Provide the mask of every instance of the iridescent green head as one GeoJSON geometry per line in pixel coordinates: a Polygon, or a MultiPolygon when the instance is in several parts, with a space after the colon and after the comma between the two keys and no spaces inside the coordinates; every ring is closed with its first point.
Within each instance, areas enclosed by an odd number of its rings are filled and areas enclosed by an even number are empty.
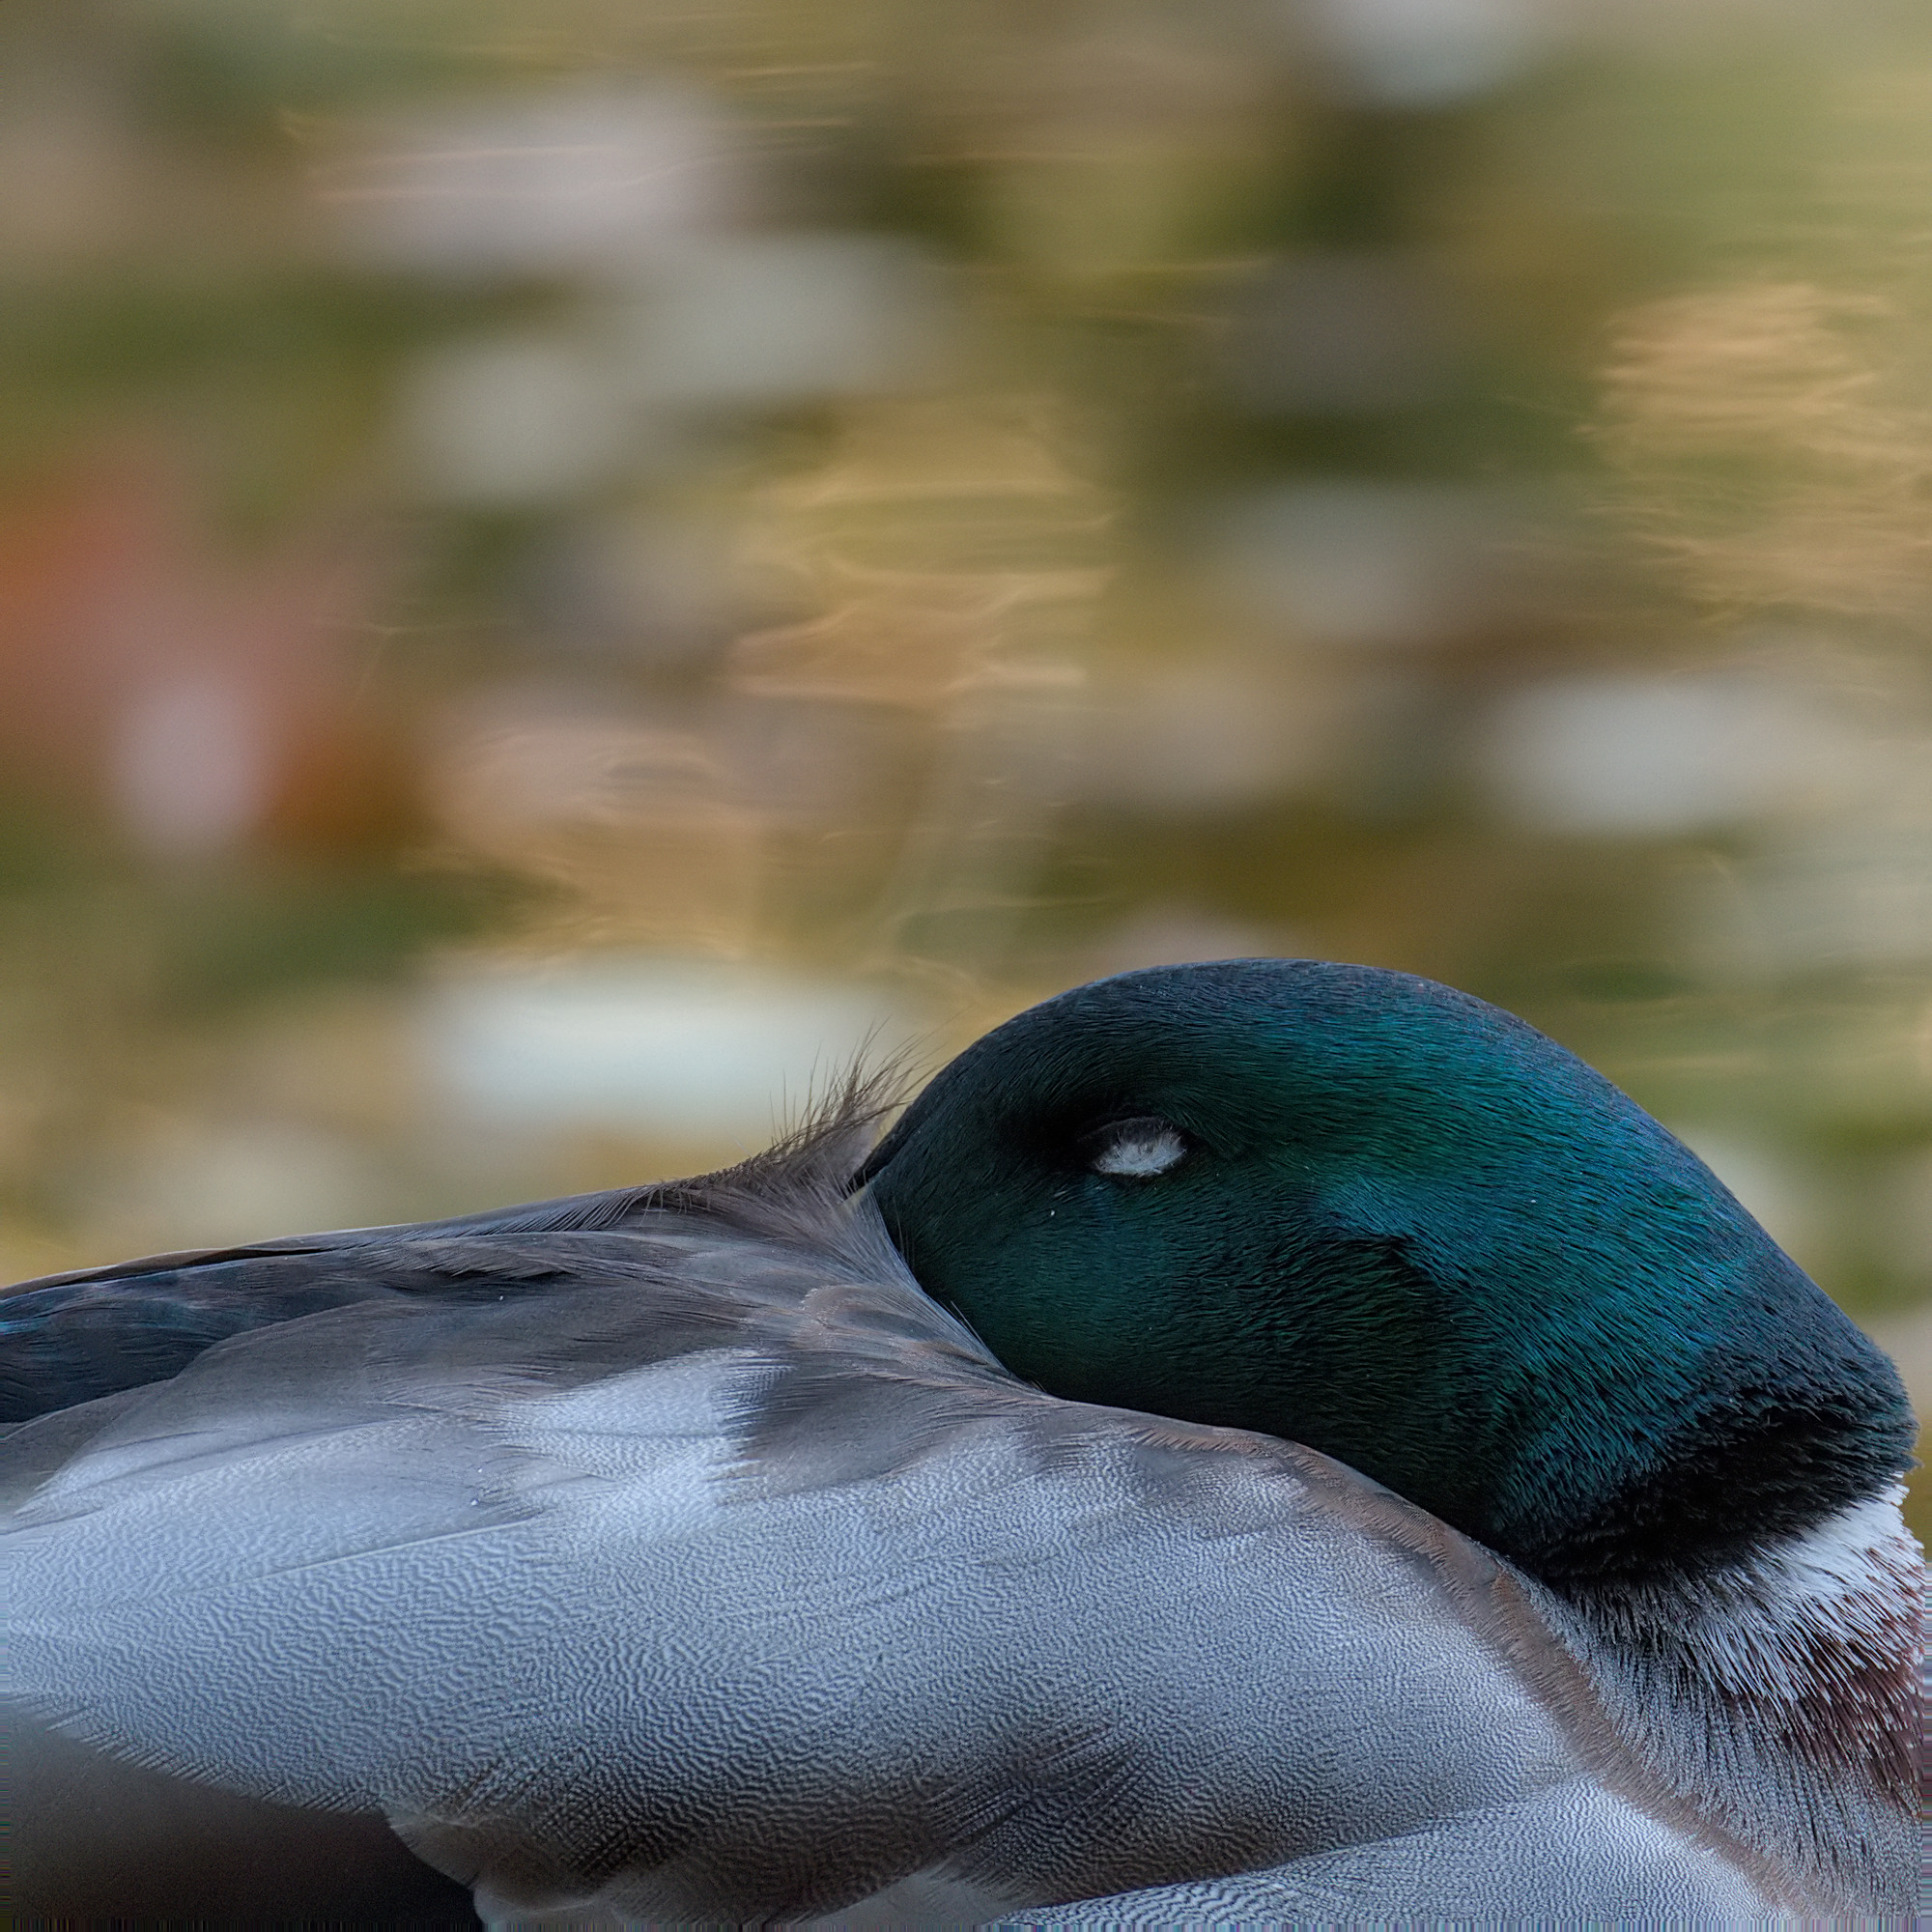
{"type": "Polygon", "coordinates": [[[865,1173],[895,1241],[927,1292],[961,1314],[1012,1371],[1060,1395],[1288,1436],[1338,1457],[1558,1585],[1703,1567],[1881,1491],[1910,1464],[1915,1424],[1894,1370],[1690,1152],[1619,1091],[1544,1035],[1485,1003],[1409,975],[1321,962],[1263,959],[1145,970],[1077,988],[1009,1020],[943,1069],[876,1151],[865,1173]]]}

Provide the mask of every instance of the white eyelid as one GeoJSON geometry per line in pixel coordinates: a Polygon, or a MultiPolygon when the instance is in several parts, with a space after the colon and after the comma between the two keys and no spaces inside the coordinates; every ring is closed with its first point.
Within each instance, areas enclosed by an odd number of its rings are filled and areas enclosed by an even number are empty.
{"type": "Polygon", "coordinates": [[[1103,1175],[1138,1178],[1155,1177],[1174,1168],[1187,1153],[1189,1146],[1179,1130],[1163,1121],[1146,1120],[1125,1122],[1108,1131],[1090,1164],[1093,1171],[1103,1175]]]}

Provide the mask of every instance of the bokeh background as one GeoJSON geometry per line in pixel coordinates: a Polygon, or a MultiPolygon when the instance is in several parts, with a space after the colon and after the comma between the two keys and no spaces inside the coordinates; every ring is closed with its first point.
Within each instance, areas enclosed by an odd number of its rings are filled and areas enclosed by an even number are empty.
{"type": "Polygon", "coordinates": [[[1694,1145],[1804,1264],[1932,1385],[1932,14],[1911,0],[12,0],[0,47],[0,1278],[291,1229],[408,1218],[716,1165],[754,1147],[863,1042],[928,1063],[1038,996],[1132,964],[1261,952],[1359,959],[1434,975],[1520,1011],[1601,1066],[1694,1145]]]}

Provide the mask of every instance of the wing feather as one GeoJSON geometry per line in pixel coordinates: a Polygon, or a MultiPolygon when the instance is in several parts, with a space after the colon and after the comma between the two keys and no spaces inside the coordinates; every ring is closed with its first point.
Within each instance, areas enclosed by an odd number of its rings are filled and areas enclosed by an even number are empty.
{"type": "MultiPolygon", "coordinates": [[[[753,1236],[715,1212],[660,1217],[647,1234],[470,1233],[453,1242],[499,1294],[412,1293],[403,1283],[448,1268],[445,1236],[359,1244],[374,1294],[227,1337],[170,1380],[108,1402],[10,1521],[12,1694],[76,1741],[261,1802],[387,1816],[412,1846],[503,1915],[601,1910],[655,1919],[786,1919],[940,1889],[997,1912],[1280,1866],[1538,1802],[1586,1776],[1698,1859],[1693,1834],[1625,1759],[1518,1578],[1432,1520],[1309,1450],[1054,1400],[1015,1381],[911,1282],[867,1202],[821,1202],[810,1239],[753,1236]],[[567,1254],[539,1293],[514,1284],[567,1254]]],[[[9,1458],[64,1426],[56,1416],[9,1437],[9,1458]]]]}
{"type": "Polygon", "coordinates": [[[173,1377],[207,1350],[230,1338],[338,1307],[402,1298],[459,1300],[547,1293],[570,1279],[581,1259],[622,1247],[634,1236],[679,1243],[697,1236],[794,1234],[821,1222],[825,1198],[842,1193],[901,1081],[890,1065],[872,1075],[856,1068],[839,1080],[791,1135],[737,1168],[696,1179],[559,1198],[418,1224],[346,1230],[199,1251],[177,1252],[22,1282],[0,1295],[0,1428],[173,1377]]]}

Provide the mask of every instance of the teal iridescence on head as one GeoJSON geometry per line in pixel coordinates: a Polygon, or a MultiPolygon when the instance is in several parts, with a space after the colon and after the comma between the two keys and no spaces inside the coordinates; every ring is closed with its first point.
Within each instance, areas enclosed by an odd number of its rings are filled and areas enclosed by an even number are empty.
{"type": "Polygon", "coordinates": [[[1287,1436],[1338,1457],[1556,1584],[1719,1562],[1880,1491],[1911,1463],[1915,1425],[1895,1371],[1685,1147],[1605,1079],[1529,1026],[1477,1000],[1412,976],[1325,962],[1252,960],[1135,972],[1062,994],[995,1030],[939,1073],[865,1170],[895,1240],[927,1292],[962,1314],[1011,1370],[1059,1395],[1287,1436]]]}

